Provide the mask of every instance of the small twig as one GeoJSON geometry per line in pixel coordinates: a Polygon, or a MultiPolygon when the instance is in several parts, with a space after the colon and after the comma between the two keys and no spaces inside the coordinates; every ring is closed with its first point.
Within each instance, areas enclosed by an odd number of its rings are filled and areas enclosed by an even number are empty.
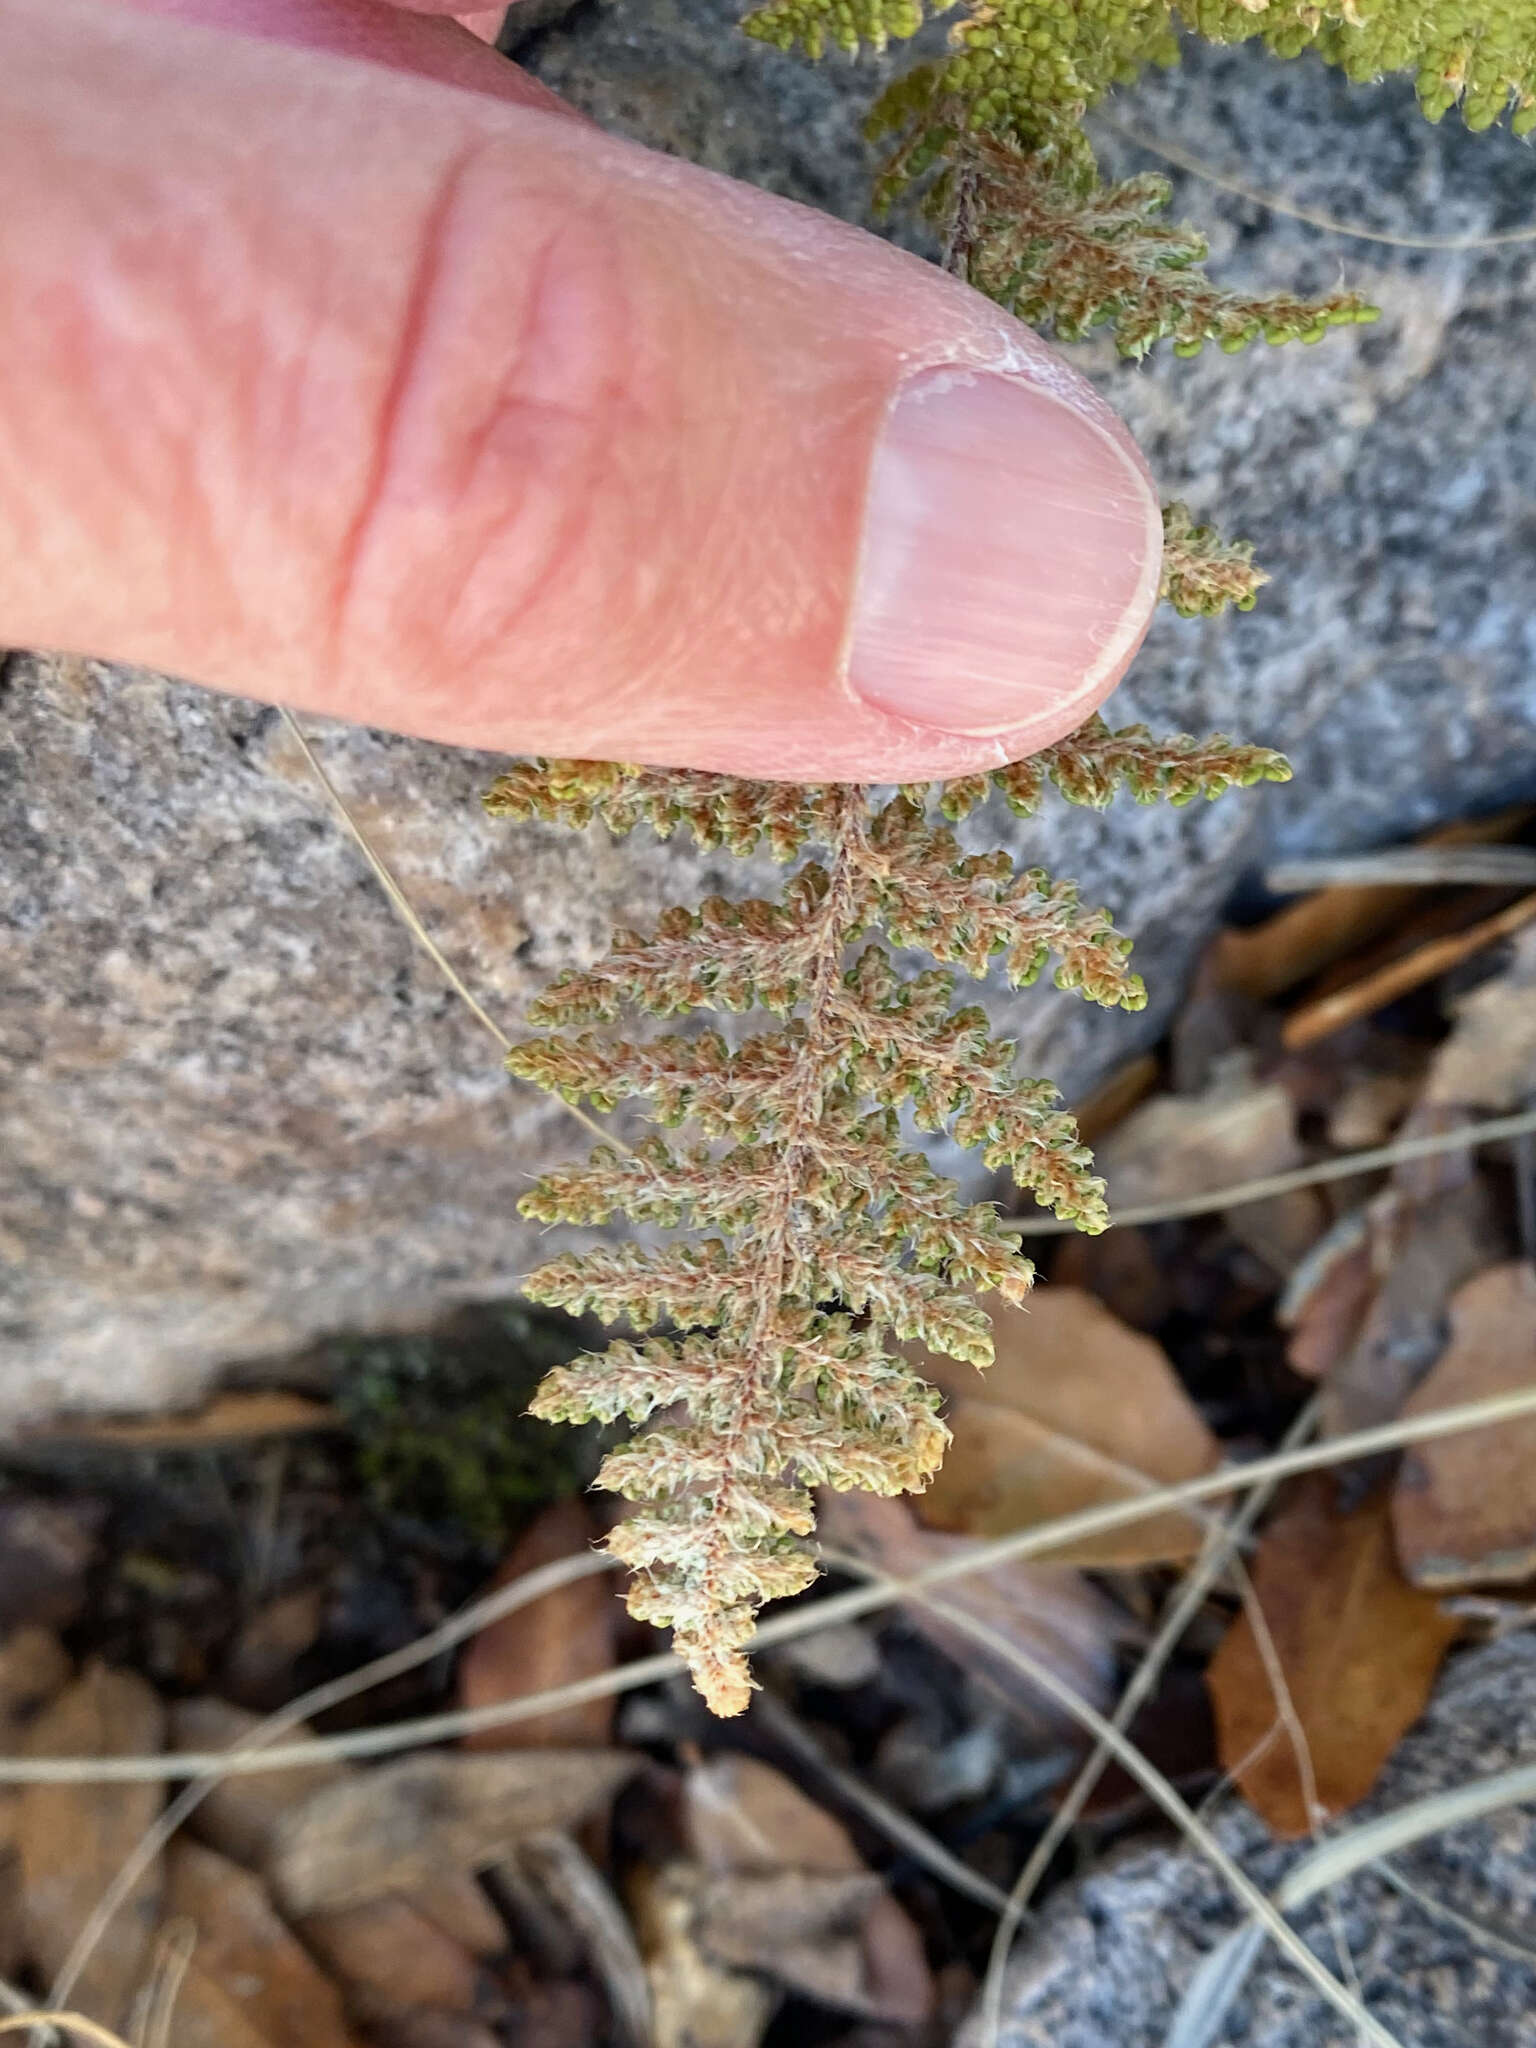
{"type": "Polygon", "coordinates": [[[191,1920],[179,1917],[162,1930],[157,1943],[154,1967],[145,2004],[141,2048],[169,2048],[175,2006],[191,1963],[198,1939],[198,1930],[191,1920]]]}
{"type": "MultiPolygon", "coordinates": [[[[1536,1109],[1517,1114],[1464,1124],[1450,1130],[1401,1139],[1380,1147],[1360,1150],[1284,1172],[1187,1197],[1129,1207],[1111,1214],[1111,1227],[1141,1225],[1219,1212],[1304,1188],[1383,1169],[1404,1162],[1520,1137],[1536,1130],[1536,1109]]],[[[1043,1215],[1009,1219],[1007,1227],[1022,1236],[1066,1234],[1077,1227],[1053,1216],[1043,1215]]]]}
{"type": "MultiPolygon", "coordinates": [[[[908,1577],[855,1588],[768,1618],[755,1639],[761,1649],[855,1618],[1009,1562],[1044,1554],[1161,1512],[1412,1444],[1536,1415],[1535,1384],[1470,1403],[1449,1406],[1297,1448],[1025,1528],[936,1561],[908,1577]]],[[[306,1768],[342,1757],[380,1756],[488,1730],[638,1688],[676,1675],[676,1660],[666,1651],[572,1683],[474,1709],[462,1709],[280,1747],[140,1757],[0,1757],[0,1783],[156,1782],[171,1776],[214,1782],[227,1776],[306,1768]]],[[[509,1609],[588,1572],[616,1568],[618,1560],[601,1551],[544,1567],[449,1621],[438,1632],[316,1692],[346,1698],[376,1682],[383,1666],[406,1670],[439,1648],[448,1630],[458,1641],[507,1601],[509,1609]]],[[[295,1702],[279,1719],[314,1711],[306,1702],[295,1702]]]]}
{"type": "Polygon", "coordinates": [[[1291,1052],[1305,1049],[1359,1020],[1374,1014],[1393,1001],[1449,971],[1501,939],[1512,935],[1536,918],[1535,891],[1463,931],[1429,941],[1333,993],[1302,1004],[1286,1018],[1281,1031],[1282,1044],[1291,1052]]]}
{"type": "Polygon", "coordinates": [[[1485,885],[1530,886],[1536,883],[1536,847],[1500,845],[1421,845],[1393,848],[1366,854],[1332,855],[1279,862],[1264,871],[1265,888],[1277,896],[1337,887],[1460,886],[1485,885]]]}

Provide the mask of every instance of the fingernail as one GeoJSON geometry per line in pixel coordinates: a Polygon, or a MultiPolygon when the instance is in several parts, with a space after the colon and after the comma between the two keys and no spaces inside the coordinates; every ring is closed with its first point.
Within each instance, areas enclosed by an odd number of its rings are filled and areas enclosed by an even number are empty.
{"type": "Polygon", "coordinates": [[[1155,597],[1161,532],[1155,499],[1133,456],[1089,418],[1024,381],[986,372],[922,372],[898,393],[873,460],[849,657],[849,683],[867,703],[943,733],[980,737],[1018,732],[1080,703],[1085,711],[1111,688],[1141,640],[1155,597]]]}

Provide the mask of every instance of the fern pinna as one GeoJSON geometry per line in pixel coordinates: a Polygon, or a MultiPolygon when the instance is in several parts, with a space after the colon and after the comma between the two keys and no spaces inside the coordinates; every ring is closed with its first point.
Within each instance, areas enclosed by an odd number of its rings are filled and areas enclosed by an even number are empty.
{"type": "Polygon", "coordinates": [[[601,1144],[584,1164],[549,1172],[520,1205],[537,1220],[593,1226],[621,1214],[668,1235],[555,1258],[526,1283],[534,1300],[665,1334],[625,1340],[548,1375],[533,1410],[551,1421],[667,1418],[607,1457],[598,1483],[642,1504],[608,1539],[632,1569],[631,1612],[667,1627],[715,1712],[740,1712],[751,1688],[744,1652],[762,1602],[801,1591],[814,1579],[811,1488],[918,1490],[939,1464],[947,1439],[936,1394],[891,1346],[907,1338],[982,1367],[991,1361],[990,1321],[977,1295],[1024,1296],[1033,1271],[990,1204],[972,1204],[901,1137],[900,1115],[954,1138],[1086,1231],[1105,1226],[1104,1189],[1051,1085],[1015,1074],[1013,1044],[992,1035],[984,1010],[954,1007],[955,968],[979,978],[997,961],[1015,987],[1032,982],[1054,958],[1056,983],[1103,1004],[1139,1009],[1146,995],[1108,914],[1004,852],[965,853],[949,827],[997,786],[1016,812],[1033,812],[1049,777],[1071,801],[1102,806],[1122,784],[1138,799],[1179,801],[1289,774],[1279,755],[1224,740],[1153,742],[1142,727],[1113,733],[1099,720],[1037,758],[938,790],[915,788],[801,787],[598,763],[537,761],[514,767],[486,798],[494,815],[692,832],[701,846],[798,862],[777,902],[715,900],[664,914],[652,935],[620,931],[606,959],[553,985],[529,1015],[552,1035],[517,1046],[508,1059],[515,1074],[601,1111],[643,1096],[656,1123],[692,1136],[650,1136],[632,1151],[601,1144]],[[629,1041],[606,1030],[627,1011],[667,1017],[694,1010],[767,1012],[777,1022],[734,1043],[713,1029],[629,1041]],[[922,949],[939,965],[904,976],[890,949],[922,949]]]}

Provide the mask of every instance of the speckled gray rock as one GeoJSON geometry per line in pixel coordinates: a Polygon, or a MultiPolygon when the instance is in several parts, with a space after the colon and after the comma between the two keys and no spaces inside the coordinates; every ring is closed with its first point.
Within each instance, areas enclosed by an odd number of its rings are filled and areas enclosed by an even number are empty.
{"type": "MultiPolygon", "coordinates": [[[[999,2048],[1159,2048],[1198,1960],[1239,1923],[1240,1911],[1211,1865],[1184,1850],[1152,1849],[1125,1855],[1053,1899],[1015,1958],[1007,1983],[999,2048]]],[[[1345,1934],[1367,2008],[1408,2048],[1525,2048],[1536,2036],[1536,1961],[1523,1963],[1370,1872],[1337,1886],[1334,1925],[1320,1900],[1301,1910],[1294,1924],[1319,1955],[1337,1971],[1336,1927],[1345,1934]]],[[[1403,1741],[1371,1797],[1342,1827],[1536,1759],[1536,1638],[1524,1634],[1464,1655],[1450,1665],[1425,1716],[1403,1741]]],[[[1536,1812],[1530,1805],[1506,1810],[1416,1843],[1393,1858],[1391,1867],[1416,1893],[1536,1956],[1536,1812]]],[[[1265,1949],[1218,2036],[1223,2048],[1354,2048],[1358,2037],[1293,1970],[1265,1949]]],[[[1215,1829],[1223,1845],[1271,1892],[1298,1852],[1277,1849],[1247,1809],[1232,1809],[1215,1829]]],[[[981,2018],[974,2015],[955,2048],[982,2048],[981,2018]]]]}
{"type": "MultiPolygon", "coordinates": [[[[563,1114],[510,1090],[485,1042],[401,932],[270,714],[144,675],[13,657],[0,698],[0,929],[5,932],[0,1183],[0,1407],[11,1415],[69,1404],[137,1406],[188,1392],[221,1362],[284,1352],[329,1329],[407,1321],[512,1286],[542,1244],[513,1213],[528,1172],[580,1140],[563,1114]]],[[[1348,275],[1386,307],[1383,324],[1273,355],[1122,366],[1097,346],[1078,352],[1141,437],[1168,491],[1255,540],[1277,580],[1253,614],[1210,625],[1160,621],[1116,709],[1170,727],[1225,727],[1291,750],[1298,781],[1207,811],[1051,812],[1012,839],[1115,906],[1137,939],[1155,1003],[1139,1020],[1038,991],[995,1000],[1030,1065],[1078,1091],[1158,1029],[1221,902],[1267,841],[1295,850],[1363,844],[1533,787],[1531,546],[1536,533],[1536,403],[1530,351],[1536,288],[1526,249],[1427,255],[1330,238],[1182,178],[1175,204],[1209,224],[1225,275],[1278,286],[1348,275]]],[[[685,850],[489,827],[474,804],[490,762],[375,734],[329,732],[325,758],[478,990],[508,1022],[547,972],[593,953],[609,920],[643,922],[664,901],[740,880],[685,850]]],[[[881,67],[787,60],[736,35],[733,0],[617,0],[539,32],[525,53],[536,70],[613,126],[809,202],[862,217],[870,167],[857,127],[881,67]]],[[[1319,66],[1211,52],[1124,97],[1120,113],[1263,184],[1391,231],[1499,228],[1531,212],[1530,152],[1504,138],[1428,129],[1396,87],[1355,95],[1319,66]]],[[[1107,136],[1127,167],[1148,161],[1107,136]]]]}

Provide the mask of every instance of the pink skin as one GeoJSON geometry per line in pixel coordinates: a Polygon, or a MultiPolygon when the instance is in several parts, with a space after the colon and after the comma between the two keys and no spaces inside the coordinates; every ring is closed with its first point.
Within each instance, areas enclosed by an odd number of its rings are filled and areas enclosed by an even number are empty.
{"type": "Polygon", "coordinates": [[[1135,651],[1156,597],[1156,497],[1130,438],[1093,391],[1029,332],[937,271],[826,218],[599,133],[445,14],[361,0],[0,0],[0,561],[0,643],[61,646],[168,669],[217,687],[463,745],[634,759],[790,778],[893,779],[958,774],[1016,757],[1068,732],[1107,694],[1135,651]]]}

